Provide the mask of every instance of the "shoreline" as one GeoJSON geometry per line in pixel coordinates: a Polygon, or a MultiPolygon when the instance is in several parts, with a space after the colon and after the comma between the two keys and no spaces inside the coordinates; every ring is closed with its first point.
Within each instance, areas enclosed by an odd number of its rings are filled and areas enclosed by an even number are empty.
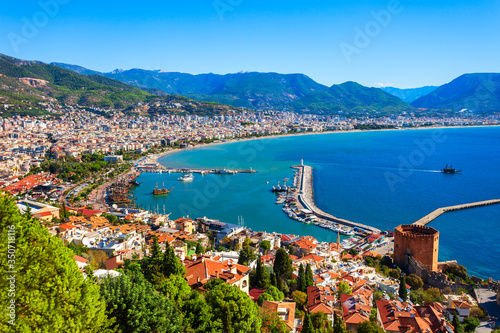
{"type": "Polygon", "coordinates": [[[364,130],[348,130],[334,131],[312,132],[285,134],[276,134],[259,137],[253,137],[237,139],[232,139],[227,141],[204,144],[202,144],[187,148],[180,148],[172,149],[164,153],[151,155],[154,158],[148,158],[151,163],[157,163],[164,167],[158,160],[164,157],[178,152],[197,149],[201,148],[233,143],[267,139],[273,139],[287,137],[314,135],[339,134],[351,133],[370,132],[395,131],[420,130],[443,129],[455,129],[471,128],[494,127],[500,127],[500,125],[473,125],[469,126],[429,126],[413,128],[374,129],[364,130]]]}

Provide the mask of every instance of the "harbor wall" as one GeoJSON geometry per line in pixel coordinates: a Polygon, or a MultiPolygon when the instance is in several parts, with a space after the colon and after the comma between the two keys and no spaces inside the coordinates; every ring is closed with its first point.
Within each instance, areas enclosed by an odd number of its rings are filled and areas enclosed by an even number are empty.
{"type": "Polygon", "coordinates": [[[313,195],[313,186],[312,167],[304,165],[299,166],[293,167],[299,169],[300,175],[299,174],[300,183],[298,199],[301,204],[307,209],[311,210],[314,214],[320,218],[336,223],[351,227],[355,227],[363,229],[373,233],[380,233],[379,229],[366,225],[354,222],[336,217],[330,214],[326,213],[317,207],[314,202],[313,195]]]}

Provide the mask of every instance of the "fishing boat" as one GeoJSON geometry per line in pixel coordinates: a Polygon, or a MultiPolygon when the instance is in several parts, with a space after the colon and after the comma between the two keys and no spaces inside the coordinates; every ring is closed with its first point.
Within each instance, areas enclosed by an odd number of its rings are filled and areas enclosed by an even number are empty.
{"type": "Polygon", "coordinates": [[[163,188],[161,189],[158,188],[158,184],[156,184],[156,188],[153,191],[153,195],[162,195],[167,194],[174,189],[173,188],[173,187],[169,190],[164,187],[164,183],[163,186],[163,188]]]}
{"type": "Polygon", "coordinates": [[[185,182],[186,182],[194,180],[194,175],[193,177],[192,173],[190,173],[188,174],[183,176],[177,179],[180,181],[185,182]]]}

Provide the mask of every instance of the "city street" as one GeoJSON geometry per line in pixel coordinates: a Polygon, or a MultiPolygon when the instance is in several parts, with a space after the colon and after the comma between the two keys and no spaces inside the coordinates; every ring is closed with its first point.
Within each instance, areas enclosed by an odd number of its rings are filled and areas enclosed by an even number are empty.
{"type": "Polygon", "coordinates": [[[500,325],[500,306],[496,302],[496,295],[495,291],[490,290],[486,289],[476,289],[475,291],[477,298],[479,304],[486,309],[490,317],[490,321],[485,322],[481,322],[481,326],[476,329],[476,332],[483,333],[491,332],[493,328],[500,325]]]}

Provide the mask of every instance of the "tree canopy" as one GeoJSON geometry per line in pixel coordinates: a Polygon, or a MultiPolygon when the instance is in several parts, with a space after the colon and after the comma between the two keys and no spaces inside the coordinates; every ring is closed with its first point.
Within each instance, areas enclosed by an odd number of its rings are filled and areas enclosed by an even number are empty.
{"type": "Polygon", "coordinates": [[[291,259],[285,249],[281,248],[276,252],[275,259],[273,269],[273,270],[278,278],[279,277],[284,280],[289,279],[292,275],[293,271],[291,259]]]}
{"type": "Polygon", "coordinates": [[[141,273],[127,271],[118,277],[105,279],[101,285],[101,293],[107,305],[107,309],[111,315],[117,319],[117,326],[123,332],[160,332],[171,333],[180,332],[180,325],[179,316],[175,307],[166,297],[161,294],[156,292],[152,285],[145,279],[141,273]]]}
{"type": "MultiPolygon", "coordinates": [[[[109,321],[105,313],[105,303],[100,299],[98,286],[90,279],[85,279],[74,260],[74,253],[66,247],[59,238],[51,236],[47,229],[38,222],[25,215],[21,215],[13,199],[6,195],[0,195],[0,231],[1,235],[0,256],[0,291],[0,303],[4,309],[11,304],[11,299],[15,300],[15,331],[23,332],[39,331],[41,327],[45,331],[56,332],[61,331],[84,332],[105,332],[109,321]],[[11,294],[9,278],[15,279],[15,295],[11,294]]],[[[10,325],[7,311],[0,311],[0,331],[5,332],[14,331],[13,326],[10,325]]]]}
{"type": "Polygon", "coordinates": [[[207,292],[206,300],[212,312],[212,316],[211,321],[217,331],[228,333],[234,333],[239,332],[243,333],[250,332],[260,333],[261,321],[258,315],[258,309],[248,295],[234,286],[223,283],[217,285],[212,289],[207,292]]]}

